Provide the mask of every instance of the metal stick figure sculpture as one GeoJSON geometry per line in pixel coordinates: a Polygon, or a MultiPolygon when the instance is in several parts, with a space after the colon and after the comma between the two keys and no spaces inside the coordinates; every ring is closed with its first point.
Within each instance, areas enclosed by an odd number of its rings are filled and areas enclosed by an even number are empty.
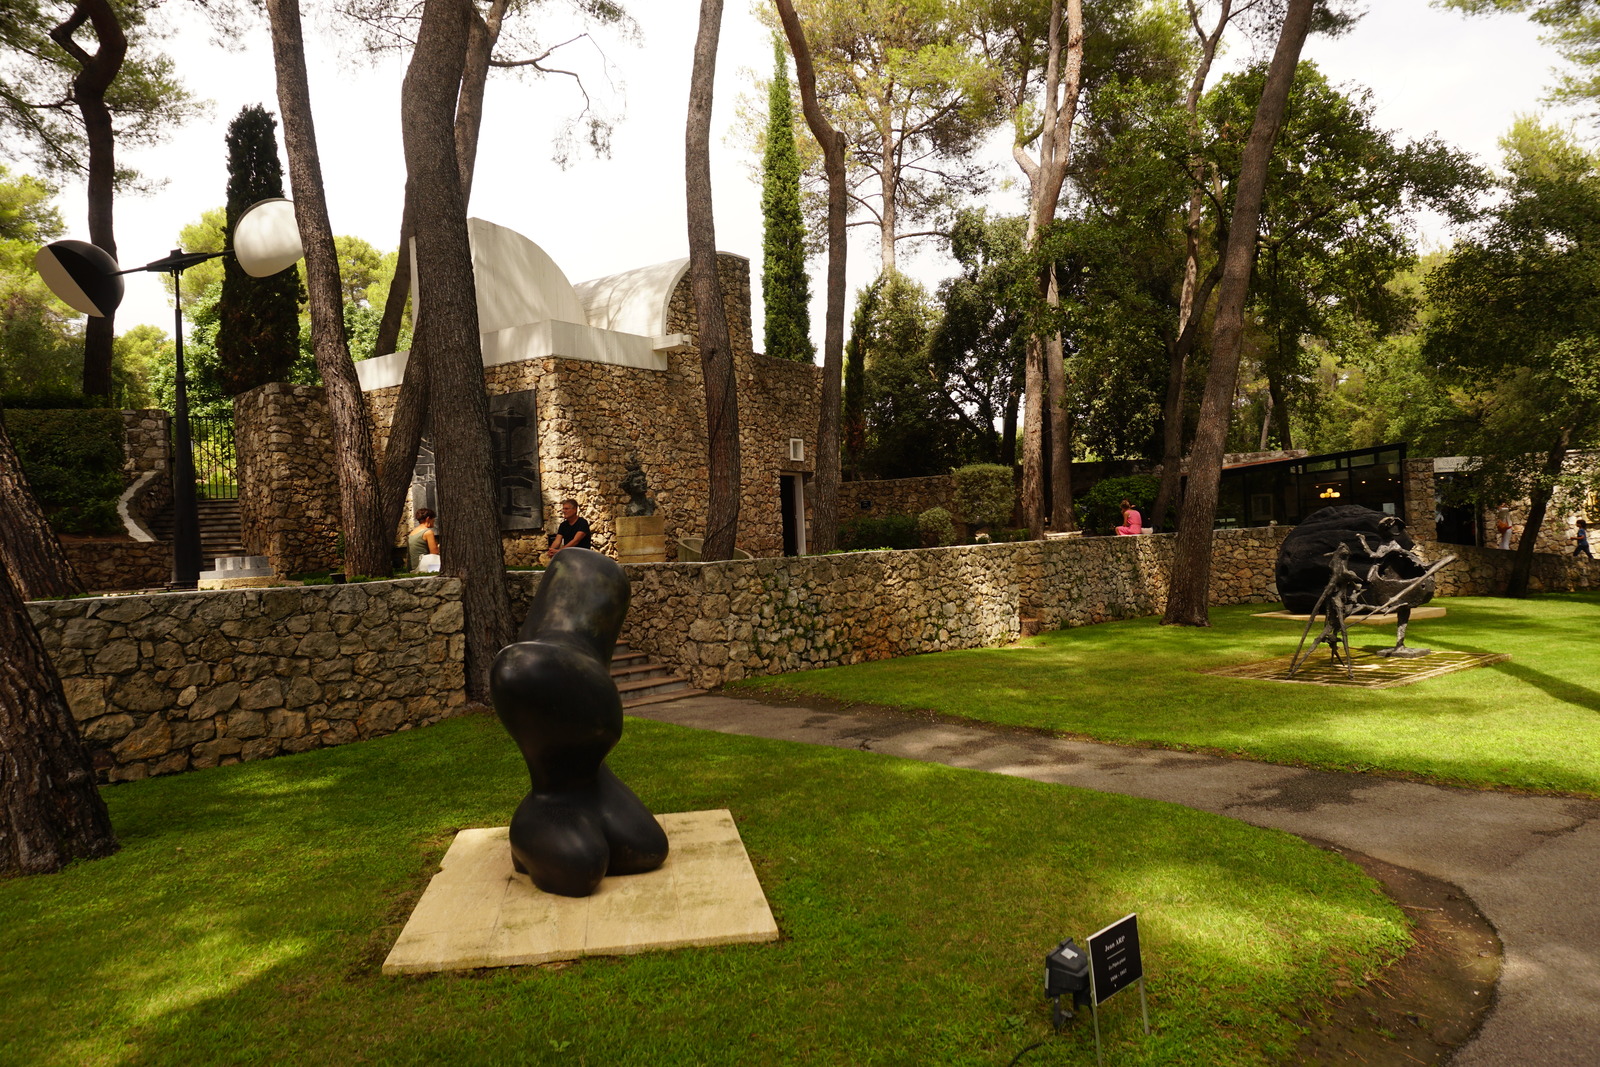
{"type": "Polygon", "coordinates": [[[530,775],[531,789],[511,819],[510,838],[514,867],[547,893],[578,897],[593,894],[604,876],[640,873],[661,867],[669,849],[666,835],[649,810],[602,762],[622,733],[621,701],[609,671],[610,659],[628,607],[630,588],[622,568],[600,553],[576,547],[557,554],[547,569],[516,643],[501,650],[490,671],[492,701],[500,719],[520,747],[530,775]]]}

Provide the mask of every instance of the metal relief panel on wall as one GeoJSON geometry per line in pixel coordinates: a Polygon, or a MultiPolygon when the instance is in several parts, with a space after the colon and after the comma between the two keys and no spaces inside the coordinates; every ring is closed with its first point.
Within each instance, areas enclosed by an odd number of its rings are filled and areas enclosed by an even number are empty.
{"type": "Polygon", "coordinates": [[[538,463],[538,426],[535,389],[489,396],[491,439],[496,471],[497,505],[501,530],[542,530],[543,520],[538,463]]]}
{"type": "MultiPolygon", "coordinates": [[[[425,431],[420,439],[418,453],[414,466],[410,492],[412,510],[425,508],[437,511],[437,489],[435,461],[430,431],[425,431]]],[[[403,515],[403,521],[410,523],[412,515],[403,515]]]]}

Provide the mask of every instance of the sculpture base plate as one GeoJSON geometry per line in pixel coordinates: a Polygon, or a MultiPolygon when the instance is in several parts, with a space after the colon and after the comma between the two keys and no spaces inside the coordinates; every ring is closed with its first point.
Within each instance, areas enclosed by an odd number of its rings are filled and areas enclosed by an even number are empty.
{"type": "MultiPolygon", "coordinates": [[[[1346,621],[1350,624],[1385,625],[1390,626],[1398,624],[1398,616],[1393,613],[1358,617],[1352,615],[1346,621]]],[[[1443,606],[1425,606],[1413,608],[1410,618],[1411,623],[1421,620],[1443,618],[1447,613],[1447,608],[1443,606]]],[[[1271,612],[1254,613],[1253,617],[1290,620],[1304,623],[1312,617],[1305,614],[1293,614],[1282,610],[1271,612]]],[[[1323,618],[1320,614],[1316,618],[1323,618]]]]}
{"type": "Polygon", "coordinates": [[[1511,659],[1508,654],[1462,652],[1435,650],[1420,658],[1397,658],[1379,654],[1385,649],[1373,647],[1352,648],[1352,670],[1347,674],[1344,665],[1333,662],[1326,646],[1319,646],[1292,677],[1287,674],[1295,656],[1291,655],[1270,660],[1204,670],[1199,672],[1217,676],[1343,687],[1387,689],[1458,671],[1489,665],[1511,659]]]}
{"type": "Polygon", "coordinates": [[[780,934],[729,811],[717,810],[656,816],[669,837],[670,853],[662,868],[644,874],[606,878],[594,894],[581,899],[546,894],[513,870],[507,827],[462,830],[456,837],[381,969],[386,975],[536,964],[597,955],[624,955],[659,949],[774,941],[780,934]]]}

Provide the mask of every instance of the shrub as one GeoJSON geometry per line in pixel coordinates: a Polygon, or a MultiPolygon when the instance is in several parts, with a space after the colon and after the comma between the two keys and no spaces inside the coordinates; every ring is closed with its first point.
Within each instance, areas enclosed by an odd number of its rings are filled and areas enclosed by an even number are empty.
{"type": "Polygon", "coordinates": [[[917,530],[923,545],[929,547],[940,547],[952,544],[955,539],[955,531],[953,519],[949,511],[941,507],[934,507],[924,511],[916,519],[917,530]]]}
{"type": "Polygon", "coordinates": [[[973,464],[954,469],[953,474],[955,508],[970,526],[997,526],[1010,520],[1015,506],[1014,475],[1008,467],[994,464],[973,464]]]}
{"type": "Polygon", "coordinates": [[[1102,480],[1075,502],[1080,525],[1086,530],[1109,533],[1122,523],[1120,501],[1127,498],[1141,513],[1144,525],[1161,525],[1155,516],[1148,511],[1153,505],[1160,486],[1159,478],[1148,475],[1134,475],[1102,480]]]}
{"type": "Polygon", "coordinates": [[[841,528],[841,547],[848,550],[859,550],[884,548],[905,549],[921,547],[916,518],[909,515],[890,515],[879,518],[862,517],[843,524],[841,528]]]}
{"type": "Polygon", "coordinates": [[[123,529],[115,505],[124,487],[123,462],[123,424],[119,411],[104,409],[69,409],[61,410],[16,410],[6,412],[6,426],[33,494],[59,533],[114,533],[123,529]]]}

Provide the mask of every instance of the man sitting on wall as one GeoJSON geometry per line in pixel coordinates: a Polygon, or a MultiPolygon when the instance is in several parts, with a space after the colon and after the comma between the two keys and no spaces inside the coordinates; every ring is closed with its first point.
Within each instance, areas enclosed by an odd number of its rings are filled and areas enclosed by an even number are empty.
{"type": "Polygon", "coordinates": [[[577,515],[577,502],[573,498],[561,501],[562,520],[549,548],[551,558],[564,547],[578,547],[593,548],[591,531],[589,521],[577,515]]]}

